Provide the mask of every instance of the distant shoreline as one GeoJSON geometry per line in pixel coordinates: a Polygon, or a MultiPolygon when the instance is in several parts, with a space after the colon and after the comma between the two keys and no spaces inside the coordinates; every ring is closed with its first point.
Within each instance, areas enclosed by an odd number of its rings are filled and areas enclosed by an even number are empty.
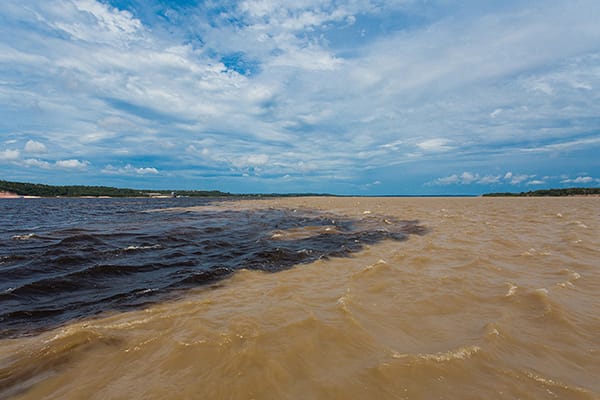
{"type": "Polygon", "coordinates": [[[563,189],[545,189],[525,192],[515,193],[507,192],[482,194],[485,197],[562,197],[566,196],[573,197],[600,197],[600,188],[565,188],[563,189]]]}
{"type": "Polygon", "coordinates": [[[320,197],[328,196],[333,197],[561,197],[565,196],[576,197],[600,197],[600,188],[577,188],[547,189],[516,193],[510,192],[487,193],[480,195],[378,195],[374,196],[352,195],[337,195],[322,193],[296,193],[280,194],[276,193],[264,194],[235,194],[213,190],[146,190],[100,186],[87,186],[83,185],[61,186],[6,181],[0,180],[0,199],[21,198],[163,198],[192,197],[215,198],[259,198],[282,197],[305,197],[309,196],[320,197]]]}
{"type": "Polygon", "coordinates": [[[88,186],[82,185],[60,186],[8,181],[0,180],[0,199],[15,198],[157,198],[162,199],[169,198],[190,197],[213,198],[262,198],[277,197],[334,196],[330,194],[308,193],[278,194],[274,193],[270,194],[236,194],[214,190],[145,190],[125,188],[119,188],[104,186],[88,186]]]}

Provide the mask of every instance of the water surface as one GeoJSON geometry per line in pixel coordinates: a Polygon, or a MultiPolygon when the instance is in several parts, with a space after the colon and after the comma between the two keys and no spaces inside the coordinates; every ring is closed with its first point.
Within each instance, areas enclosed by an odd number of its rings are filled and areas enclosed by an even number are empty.
{"type": "MultiPolygon", "coordinates": [[[[472,399],[596,399],[600,397],[600,295],[600,227],[600,198],[384,198],[293,198],[228,203],[166,212],[181,216],[184,226],[193,213],[225,212],[240,216],[263,215],[279,210],[286,220],[300,209],[310,225],[301,223],[266,229],[256,234],[269,243],[295,242],[318,237],[320,243],[332,238],[404,225],[400,222],[418,220],[428,233],[397,240],[392,236],[365,243],[347,253],[321,257],[272,273],[260,269],[241,269],[215,284],[201,285],[178,293],[177,297],[124,311],[109,310],[94,318],[78,319],[35,335],[0,340],[0,396],[18,399],[111,398],[188,399],[472,399]]],[[[143,241],[120,246],[142,245],[143,241]]]]}

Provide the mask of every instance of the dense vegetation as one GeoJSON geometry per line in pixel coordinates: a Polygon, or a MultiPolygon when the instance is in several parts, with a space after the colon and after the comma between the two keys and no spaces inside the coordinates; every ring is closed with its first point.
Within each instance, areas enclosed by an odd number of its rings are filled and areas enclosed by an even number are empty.
{"type": "Polygon", "coordinates": [[[102,186],[55,186],[39,184],[12,182],[0,180],[0,191],[5,191],[15,193],[19,195],[26,196],[55,197],[107,196],[116,197],[147,197],[153,194],[170,195],[174,193],[181,196],[208,197],[218,197],[231,196],[231,194],[218,191],[180,191],[162,190],[154,191],[129,189],[125,188],[118,188],[102,186]]]}
{"type": "Polygon", "coordinates": [[[269,197],[323,196],[332,196],[328,194],[311,193],[269,194],[234,194],[213,190],[208,191],[190,190],[142,190],[101,186],[84,186],[80,185],[72,186],[56,186],[40,184],[13,182],[0,180],[0,192],[9,192],[24,196],[55,197],[76,197],[91,196],[96,197],[100,196],[121,197],[149,197],[158,195],[169,196],[173,195],[177,196],[196,197],[250,197],[254,198],[269,197]]]}
{"type": "Polygon", "coordinates": [[[600,188],[566,188],[562,189],[547,189],[516,193],[505,192],[503,193],[492,193],[484,194],[483,196],[499,197],[508,196],[530,197],[539,196],[566,196],[589,195],[600,195],[600,188]]]}

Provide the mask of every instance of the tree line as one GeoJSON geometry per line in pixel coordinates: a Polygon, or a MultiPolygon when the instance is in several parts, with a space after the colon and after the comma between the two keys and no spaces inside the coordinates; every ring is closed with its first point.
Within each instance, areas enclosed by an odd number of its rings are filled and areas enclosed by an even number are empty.
{"type": "Polygon", "coordinates": [[[547,189],[524,192],[516,193],[507,192],[495,193],[491,193],[485,194],[482,196],[497,197],[525,197],[548,196],[571,196],[594,195],[600,195],[600,188],[565,188],[561,189],[547,189]]]}
{"type": "Polygon", "coordinates": [[[150,192],[154,194],[169,195],[174,194],[179,196],[202,197],[219,197],[232,196],[228,193],[214,190],[208,191],[185,190],[183,191],[161,190],[142,190],[123,188],[119,188],[104,186],[87,186],[81,185],[59,186],[30,183],[14,182],[0,180],[0,191],[10,192],[18,195],[25,196],[54,197],[78,197],[91,196],[96,197],[100,196],[121,197],[148,197],[150,192]]]}

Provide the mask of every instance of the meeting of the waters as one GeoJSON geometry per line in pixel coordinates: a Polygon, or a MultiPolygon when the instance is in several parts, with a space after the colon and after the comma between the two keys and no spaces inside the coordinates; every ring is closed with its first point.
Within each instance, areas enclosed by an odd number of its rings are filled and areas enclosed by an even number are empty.
{"type": "Polygon", "coordinates": [[[0,221],[3,228],[0,233],[0,336],[11,336],[30,332],[84,316],[90,316],[106,310],[136,307],[160,299],[173,290],[189,288],[221,279],[240,269],[258,269],[273,272],[326,257],[348,255],[359,250],[365,245],[387,239],[404,240],[409,233],[423,233],[424,229],[413,222],[403,222],[372,218],[369,225],[352,223],[350,219],[300,210],[218,210],[200,207],[193,211],[174,207],[206,205],[208,200],[188,199],[164,200],[138,199],[37,199],[33,201],[5,201],[0,204],[0,221]],[[314,235],[289,236],[284,241],[277,232],[298,229],[314,229],[314,235]]]}
{"type": "Polygon", "coordinates": [[[543,198],[356,198],[308,197],[254,200],[174,199],[9,199],[0,202],[0,399],[95,399],[118,398],[171,399],[431,399],[485,398],[504,399],[596,399],[600,394],[600,342],[599,295],[600,203],[597,197],[543,198]]]}

